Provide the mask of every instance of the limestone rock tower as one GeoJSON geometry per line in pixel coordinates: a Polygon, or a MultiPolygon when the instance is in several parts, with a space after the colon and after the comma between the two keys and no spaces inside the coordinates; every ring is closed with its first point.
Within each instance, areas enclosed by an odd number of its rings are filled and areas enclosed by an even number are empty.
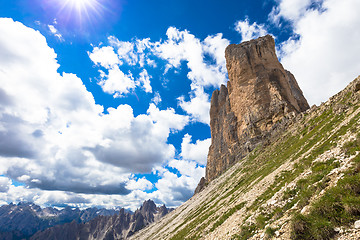
{"type": "MultiPolygon", "coordinates": [[[[209,150],[206,171],[206,182],[211,181],[222,173],[238,160],[242,158],[259,145],[268,143],[282,120],[290,115],[294,115],[303,111],[307,110],[309,106],[293,75],[288,71],[283,68],[276,55],[274,39],[269,35],[254,40],[248,41],[237,45],[233,44],[228,46],[225,52],[226,64],[228,72],[229,80],[226,88],[223,84],[220,89],[214,91],[211,99],[210,120],[212,142],[209,150]]],[[[200,185],[196,192],[202,188],[200,185]]],[[[203,178],[202,183],[206,183],[203,178]]]]}

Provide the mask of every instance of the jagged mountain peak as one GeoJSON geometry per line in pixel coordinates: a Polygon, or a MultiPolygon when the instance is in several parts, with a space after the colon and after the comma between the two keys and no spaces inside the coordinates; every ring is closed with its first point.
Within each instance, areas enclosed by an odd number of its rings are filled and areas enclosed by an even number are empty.
{"type": "Polygon", "coordinates": [[[50,207],[42,208],[34,203],[26,202],[20,202],[17,204],[10,203],[9,205],[4,205],[0,207],[0,239],[20,239],[29,237],[38,231],[40,231],[56,225],[74,221],[77,223],[82,223],[87,222],[99,215],[108,216],[116,214],[119,211],[104,209],[90,208],[83,210],[76,208],[66,207],[63,209],[58,209],[50,207]]]}
{"type": "Polygon", "coordinates": [[[149,200],[144,201],[143,205],[140,207],[140,211],[151,212],[156,212],[157,207],[154,201],[153,201],[149,199],[149,200]]]}
{"type": "Polygon", "coordinates": [[[143,202],[142,206],[133,213],[128,212],[124,209],[120,209],[119,213],[112,216],[99,216],[88,222],[84,223],[80,223],[73,222],[49,228],[44,231],[36,233],[35,235],[31,237],[32,240],[53,239],[67,239],[70,237],[76,239],[125,239],[133,235],[134,233],[148,225],[158,220],[173,209],[167,209],[165,205],[158,208],[153,200],[147,200],[143,202]]]}

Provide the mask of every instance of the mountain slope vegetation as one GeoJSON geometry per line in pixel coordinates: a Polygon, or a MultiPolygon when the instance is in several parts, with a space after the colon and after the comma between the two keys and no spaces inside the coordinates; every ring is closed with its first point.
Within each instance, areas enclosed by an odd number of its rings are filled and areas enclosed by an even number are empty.
{"type": "Polygon", "coordinates": [[[223,174],[212,181],[199,193],[156,223],[149,226],[134,235],[131,239],[287,239],[358,239],[360,229],[354,228],[354,222],[360,219],[360,77],[358,77],[343,90],[318,107],[314,106],[305,112],[294,115],[290,114],[284,117],[281,124],[287,124],[286,130],[272,144],[259,146],[223,174]]]}

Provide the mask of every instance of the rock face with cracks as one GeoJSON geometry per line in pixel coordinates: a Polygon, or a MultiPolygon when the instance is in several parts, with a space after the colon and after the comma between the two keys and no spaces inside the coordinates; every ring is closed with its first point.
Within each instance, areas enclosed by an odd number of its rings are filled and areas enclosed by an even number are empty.
{"type": "MultiPolygon", "coordinates": [[[[236,45],[232,44],[226,48],[225,55],[229,79],[226,88],[223,84],[220,89],[214,91],[211,100],[210,121],[212,142],[209,150],[206,171],[206,182],[210,182],[220,175],[236,162],[244,157],[259,145],[267,144],[282,131],[282,120],[287,117],[307,110],[309,106],[293,75],[284,69],[276,56],[274,39],[269,35],[236,45]]],[[[199,187],[197,193],[203,188],[199,187]]]]}

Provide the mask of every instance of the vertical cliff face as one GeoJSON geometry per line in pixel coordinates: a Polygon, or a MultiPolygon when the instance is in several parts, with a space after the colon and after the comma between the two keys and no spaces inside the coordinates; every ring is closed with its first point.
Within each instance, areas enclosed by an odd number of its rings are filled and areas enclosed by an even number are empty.
{"type": "Polygon", "coordinates": [[[214,91],[211,101],[210,120],[212,143],[209,150],[206,171],[206,180],[211,181],[222,173],[238,160],[242,158],[259,145],[266,144],[281,131],[281,124],[285,119],[309,108],[309,106],[293,75],[288,71],[286,71],[278,60],[275,51],[275,43],[273,38],[269,35],[237,45],[233,44],[226,48],[225,55],[229,79],[226,88],[223,84],[219,90],[214,91]]]}

